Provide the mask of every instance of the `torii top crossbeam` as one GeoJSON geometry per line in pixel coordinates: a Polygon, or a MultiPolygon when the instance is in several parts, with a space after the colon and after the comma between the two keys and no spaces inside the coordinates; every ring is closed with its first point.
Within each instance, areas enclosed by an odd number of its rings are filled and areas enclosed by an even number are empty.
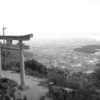
{"type": "Polygon", "coordinates": [[[29,35],[17,36],[0,36],[0,39],[13,40],[20,40],[25,41],[30,40],[31,37],[33,37],[33,34],[27,34],[29,35]]]}

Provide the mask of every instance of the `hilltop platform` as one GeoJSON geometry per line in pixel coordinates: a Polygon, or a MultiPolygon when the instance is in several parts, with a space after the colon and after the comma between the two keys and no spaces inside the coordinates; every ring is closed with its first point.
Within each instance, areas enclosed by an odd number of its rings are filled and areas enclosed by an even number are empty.
{"type": "MultiPolygon", "coordinates": [[[[40,97],[44,95],[48,92],[48,89],[39,85],[40,80],[41,81],[46,81],[43,79],[41,79],[30,76],[26,76],[26,82],[29,86],[30,88],[26,90],[22,91],[18,89],[17,88],[16,94],[21,93],[19,94],[26,95],[28,98],[28,100],[32,100],[31,99],[35,100],[39,100],[40,97]]],[[[3,76],[14,80],[18,82],[19,85],[20,83],[20,74],[16,73],[15,73],[12,71],[3,71],[3,76]]]]}

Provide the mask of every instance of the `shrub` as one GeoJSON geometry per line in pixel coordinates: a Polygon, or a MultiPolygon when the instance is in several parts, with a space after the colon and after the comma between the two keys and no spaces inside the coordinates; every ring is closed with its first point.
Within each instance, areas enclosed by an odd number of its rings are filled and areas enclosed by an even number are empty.
{"type": "MultiPolygon", "coordinates": [[[[100,100],[100,96],[98,92],[97,94],[95,91],[95,88],[92,88],[91,86],[88,85],[91,85],[86,83],[83,88],[73,88],[75,89],[71,92],[66,92],[60,89],[60,90],[53,91],[55,92],[53,94],[54,100],[100,100]],[[87,89],[88,86],[90,87],[88,88],[87,89]]],[[[72,84],[72,83],[73,82],[69,83],[72,84]]],[[[74,82],[73,85],[75,85],[74,82]]]]}
{"type": "Polygon", "coordinates": [[[66,84],[63,86],[73,89],[80,89],[81,87],[81,86],[80,82],[75,79],[68,79],[70,80],[66,80],[64,84],[66,84]]]}
{"type": "MultiPolygon", "coordinates": [[[[47,74],[47,68],[45,66],[33,59],[25,61],[25,69],[26,73],[31,75],[38,76],[38,77],[41,76],[46,76],[47,74]]],[[[3,68],[4,69],[9,70],[13,70],[17,72],[20,72],[20,65],[19,61],[9,61],[11,62],[7,62],[5,67],[4,65],[3,68]]]]}
{"type": "Polygon", "coordinates": [[[48,82],[52,82],[56,85],[62,86],[65,80],[65,76],[63,75],[62,75],[55,73],[49,73],[48,76],[48,82]]]}
{"type": "Polygon", "coordinates": [[[71,76],[67,78],[66,77],[64,74],[60,74],[60,73],[56,71],[54,74],[54,72],[52,73],[50,72],[48,76],[49,81],[55,82],[54,83],[54,85],[57,85],[62,88],[60,88],[57,90],[55,92],[55,89],[53,94],[54,100],[100,100],[100,92],[96,92],[98,89],[99,91],[99,89],[96,84],[97,81],[94,81],[94,79],[89,79],[88,81],[88,78],[86,77],[82,78],[81,76],[85,76],[83,74],[78,76],[73,74],[68,76],[71,76]],[[69,88],[75,90],[72,92],[66,92],[62,90],[64,88],[69,88]],[[87,78],[87,80],[85,79],[86,78],[87,78]]]}
{"type": "Polygon", "coordinates": [[[93,76],[91,77],[97,80],[100,81],[100,68],[96,68],[98,69],[95,69],[94,73],[90,74],[93,76]]]}
{"type": "Polygon", "coordinates": [[[81,84],[80,83],[82,83],[82,79],[79,79],[78,77],[74,77],[69,75],[70,75],[67,69],[67,73],[62,72],[62,70],[61,71],[57,69],[57,70],[53,70],[53,72],[50,71],[48,74],[48,82],[53,82],[54,83],[54,85],[62,86],[75,89],[77,88],[77,89],[81,87],[81,84]],[[70,76],[70,77],[69,76],[70,76]],[[68,78],[69,77],[69,78],[68,78]]]}
{"type": "Polygon", "coordinates": [[[7,67],[5,68],[8,70],[16,70],[20,69],[20,66],[19,61],[11,61],[5,64],[7,65],[4,67],[3,68],[7,67]]]}
{"type": "Polygon", "coordinates": [[[26,69],[29,68],[34,71],[37,71],[41,74],[47,74],[47,70],[45,66],[33,59],[25,61],[25,67],[26,69]]]}

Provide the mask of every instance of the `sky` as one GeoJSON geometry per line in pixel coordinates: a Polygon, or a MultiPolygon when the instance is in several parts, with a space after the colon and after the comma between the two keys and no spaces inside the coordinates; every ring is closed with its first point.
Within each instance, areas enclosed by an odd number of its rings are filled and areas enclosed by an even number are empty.
{"type": "Polygon", "coordinates": [[[23,35],[32,33],[34,34],[34,38],[53,37],[62,37],[83,36],[87,36],[99,38],[100,36],[100,0],[0,0],[0,35],[2,35],[2,26],[4,26],[8,28],[5,30],[5,34],[8,35],[23,35]]]}

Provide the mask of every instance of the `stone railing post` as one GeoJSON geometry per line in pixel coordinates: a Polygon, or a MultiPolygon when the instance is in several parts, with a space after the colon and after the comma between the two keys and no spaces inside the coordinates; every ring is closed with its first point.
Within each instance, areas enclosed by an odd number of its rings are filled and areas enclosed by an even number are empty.
{"type": "Polygon", "coordinates": [[[53,94],[53,84],[54,86],[53,82],[49,82],[49,94],[53,94]]]}

